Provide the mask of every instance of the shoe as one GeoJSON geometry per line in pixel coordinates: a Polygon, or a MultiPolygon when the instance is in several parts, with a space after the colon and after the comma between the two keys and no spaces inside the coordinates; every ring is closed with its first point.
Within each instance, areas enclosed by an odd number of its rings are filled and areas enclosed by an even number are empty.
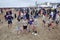
{"type": "Polygon", "coordinates": [[[34,34],[34,33],[35,32],[31,33],[34,34]]]}
{"type": "Polygon", "coordinates": [[[36,36],[37,34],[38,33],[33,34],[36,36]]]}

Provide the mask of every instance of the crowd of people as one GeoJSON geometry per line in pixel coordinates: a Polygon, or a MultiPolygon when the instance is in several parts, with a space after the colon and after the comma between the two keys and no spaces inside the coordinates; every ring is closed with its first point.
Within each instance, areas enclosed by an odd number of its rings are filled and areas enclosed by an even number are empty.
{"type": "MultiPolygon", "coordinates": [[[[43,24],[41,24],[45,27],[47,26],[45,25],[46,23],[49,29],[48,30],[50,31],[52,27],[53,30],[55,26],[56,28],[59,24],[60,18],[60,13],[57,9],[53,9],[49,8],[50,9],[46,10],[43,8],[21,8],[17,9],[17,8],[13,10],[15,10],[19,12],[14,14],[15,13],[12,13],[12,11],[9,7],[9,9],[3,9],[5,10],[9,10],[5,12],[7,13],[4,15],[5,21],[9,22],[8,23],[8,27],[9,29],[13,27],[12,26],[13,21],[12,23],[13,19],[16,19],[17,21],[17,25],[16,23],[17,27],[16,29],[17,31],[17,35],[19,32],[24,33],[29,33],[32,29],[32,34],[37,35],[37,32],[38,34],[36,27],[37,29],[37,26],[38,22],[36,21],[38,21],[37,18],[41,17],[42,21],[43,24]],[[21,23],[23,28],[22,30],[21,25],[21,23]],[[12,14],[13,14],[15,15],[13,17],[12,14]],[[46,19],[47,17],[47,21],[46,19]],[[22,20],[22,24],[21,22],[22,20]],[[17,16],[17,14],[18,14],[18,15],[17,16]],[[29,25],[29,26],[28,27],[28,25],[29,25]]],[[[2,12],[1,10],[0,14],[2,12]]]]}

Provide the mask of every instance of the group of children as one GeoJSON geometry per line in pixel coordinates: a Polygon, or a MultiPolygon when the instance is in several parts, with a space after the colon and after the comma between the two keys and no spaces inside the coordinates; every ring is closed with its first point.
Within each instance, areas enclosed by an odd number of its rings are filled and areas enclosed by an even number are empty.
{"type": "Polygon", "coordinates": [[[16,15],[17,13],[13,15],[15,16],[13,18],[12,14],[13,14],[11,10],[7,11],[6,10],[6,15],[4,16],[6,21],[8,22],[8,28],[11,28],[12,26],[12,21],[14,18],[15,17],[16,19],[17,17],[17,25],[16,23],[17,26],[16,31],[17,29],[17,34],[19,34],[19,32],[24,33],[28,33],[32,31],[32,34],[37,35],[37,23],[38,25],[37,20],[38,22],[37,18],[40,17],[41,17],[44,27],[46,27],[46,25],[45,25],[46,23],[49,28],[50,31],[50,27],[51,28],[55,29],[53,28],[59,24],[59,16],[60,16],[58,11],[55,9],[52,11],[51,10],[47,13],[45,9],[43,8],[42,8],[38,10],[36,9],[38,8],[24,8],[26,9],[20,8],[20,11],[18,8],[17,12],[18,10],[18,16],[16,15]],[[48,18],[47,20],[45,19],[48,18]],[[22,28],[21,26],[22,24],[22,28]]]}
{"type": "Polygon", "coordinates": [[[51,12],[49,13],[49,15],[46,14],[45,15],[43,14],[42,21],[43,21],[44,26],[46,26],[45,24],[47,24],[48,27],[49,27],[49,32],[51,29],[53,29],[58,26],[59,23],[60,17],[59,17],[60,15],[59,15],[59,11],[57,11],[55,8],[54,10],[51,10],[51,12]],[[48,19],[47,18],[48,18],[48,19]],[[47,19],[47,20],[46,19],[47,19]]]}
{"type": "Polygon", "coordinates": [[[33,17],[29,17],[29,15],[28,14],[23,14],[23,16],[20,15],[18,16],[17,20],[19,24],[19,26],[17,26],[17,35],[19,33],[20,30],[22,33],[29,33],[32,30],[32,32],[34,32],[34,35],[37,35],[37,30],[36,30],[36,27],[35,24],[37,20],[35,20],[36,18],[33,17]],[[21,25],[22,25],[23,29],[21,29],[21,25]],[[22,22],[21,21],[22,21],[22,22]],[[20,22],[20,23],[19,23],[20,22]]]}
{"type": "MultiPolygon", "coordinates": [[[[24,10],[24,12],[21,11],[21,10],[18,10],[18,15],[14,14],[14,17],[12,15],[13,14],[11,10],[8,11],[6,11],[6,15],[4,16],[6,21],[8,22],[8,27],[10,29],[12,27],[12,24],[13,22],[12,22],[15,17],[17,19],[17,23],[16,23],[17,27],[16,26],[17,34],[19,34],[20,31],[21,33],[29,33],[32,30],[33,33],[34,33],[34,35],[37,35],[37,30],[36,30],[36,26],[35,25],[36,24],[37,20],[36,20],[36,17],[34,18],[34,16],[31,15],[31,14],[30,15],[24,10]],[[21,22],[21,21],[23,21],[21,22]],[[22,25],[22,27],[21,26],[22,25]]],[[[31,12],[30,12],[31,13],[31,12]]]]}

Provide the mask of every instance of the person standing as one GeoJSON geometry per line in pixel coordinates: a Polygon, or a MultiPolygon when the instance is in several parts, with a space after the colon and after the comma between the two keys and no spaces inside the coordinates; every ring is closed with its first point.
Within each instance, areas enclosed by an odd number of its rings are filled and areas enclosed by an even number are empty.
{"type": "Polygon", "coordinates": [[[23,33],[27,33],[27,31],[28,21],[25,17],[22,21],[23,27],[23,33]]]}
{"type": "Polygon", "coordinates": [[[13,27],[12,26],[12,19],[13,19],[12,15],[8,14],[10,15],[7,15],[8,27],[9,28],[13,27]]]}

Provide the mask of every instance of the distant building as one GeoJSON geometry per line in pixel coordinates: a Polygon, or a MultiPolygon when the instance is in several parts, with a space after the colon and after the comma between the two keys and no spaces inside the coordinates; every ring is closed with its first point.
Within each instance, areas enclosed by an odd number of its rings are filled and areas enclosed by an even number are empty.
{"type": "Polygon", "coordinates": [[[53,8],[57,8],[57,5],[60,4],[60,3],[49,3],[51,4],[53,8]]]}
{"type": "Polygon", "coordinates": [[[57,5],[60,4],[60,3],[50,3],[47,2],[43,3],[37,4],[38,6],[36,7],[48,7],[57,8],[57,5]]]}
{"type": "Polygon", "coordinates": [[[58,4],[57,7],[60,7],[60,4],[58,4]]]}

